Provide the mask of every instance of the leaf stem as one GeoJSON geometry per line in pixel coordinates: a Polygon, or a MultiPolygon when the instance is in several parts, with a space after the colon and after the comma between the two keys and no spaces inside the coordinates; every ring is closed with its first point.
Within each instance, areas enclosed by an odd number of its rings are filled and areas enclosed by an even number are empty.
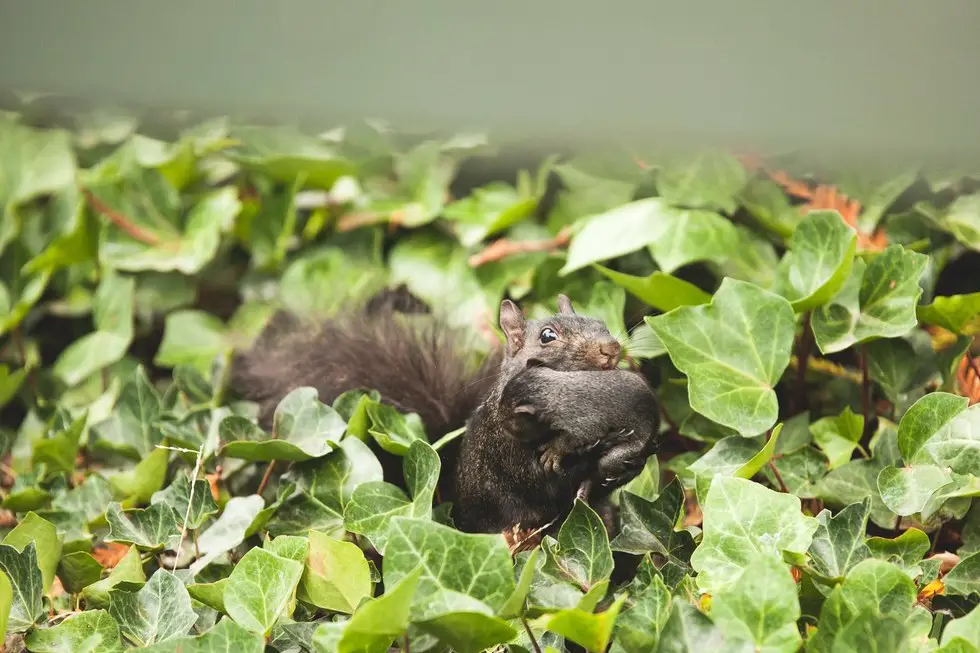
{"type": "Polygon", "coordinates": [[[772,461],[770,460],[768,464],[770,469],[775,477],[779,485],[782,492],[789,494],[790,490],[783,479],[780,473],[772,461]]]}
{"type": "Polygon", "coordinates": [[[542,650],[533,633],[527,621],[526,617],[522,616],[521,621],[527,633],[530,640],[535,653],[542,653],[542,650]]]}
{"type": "Polygon", "coordinates": [[[551,239],[539,240],[513,241],[505,238],[501,238],[493,242],[480,252],[473,255],[469,258],[469,265],[474,268],[490,262],[497,261],[515,254],[535,252],[546,252],[553,251],[565,246],[569,243],[571,236],[570,230],[566,227],[551,239]]]}
{"type": "Polygon", "coordinates": [[[277,460],[270,461],[262,478],[256,493],[260,495],[264,492],[266,486],[271,476],[273,470],[277,460]]]}
{"type": "Polygon", "coordinates": [[[128,217],[116,211],[102,201],[93,193],[89,189],[81,188],[90,205],[99,213],[108,219],[116,226],[133,239],[148,245],[153,246],[160,244],[160,239],[154,234],[139,227],[128,217]]]}
{"type": "Polygon", "coordinates": [[[798,362],[797,369],[795,408],[794,413],[804,412],[807,408],[806,386],[805,385],[807,368],[812,345],[813,335],[811,324],[811,311],[806,311],[803,316],[803,329],[798,342],[797,358],[798,362]]]}
{"type": "Polygon", "coordinates": [[[403,649],[405,653],[410,653],[410,642],[408,634],[407,633],[403,635],[403,649]]]}

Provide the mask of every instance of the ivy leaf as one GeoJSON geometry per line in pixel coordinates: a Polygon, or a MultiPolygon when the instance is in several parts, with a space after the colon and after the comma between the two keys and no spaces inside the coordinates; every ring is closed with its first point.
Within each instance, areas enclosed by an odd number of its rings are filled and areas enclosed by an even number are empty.
{"type": "Polygon", "coordinates": [[[842,580],[855,565],[871,556],[871,551],[865,541],[865,533],[870,512],[870,498],[865,497],[861,502],[850,504],[833,517],[828,509],[822,510],[817,516],[819,525],[814,534],[809,550],[813,570],[823,578],[834,582],[842,580]]]}
{"type": "Polygon", "coordinates": [[[242,626],[251,632],[267,636],[278,619],[286,612],[289,602],[293,597],[303,572],[303,564],[257,547],[249,550],[234,568],[224,589],[223,600],[229,616],[242,626]]]}
{"type": "Polygon", "coordinates": [[[154,446],[160,442],[161,437],[154,425],[163,412],[162,398],[149,381],[142,366],[138,366],[133,374],[122,388],[112,414],[107,420],[92,425],[96,447],[106,449],[112,452],[121,454],[138,461],[151,452],[154,446]]]}
{"type": "Polygon", "coordinates": [[[718,626],[708,617],[688,602],[676,600],[672,602],[671,612],[660,636],[658,653],[699,653],[705,651],[731,651],[739,653],[755,650],[747,642],[741,647],[732,648],[733,642],[728,641],[718,626]]]}
{"type": "Polygon", "coordinates": [[[751,478],[772,460],[783,425],[779,424],[772,431],[764,445],[756,439],[750,439],[735,435],[724,438],[718,442],[702,456],[687,468],[695,474],[695,485],[698,501],[703,503],[707,494],[711,479],[718,475],[735,476],[742,478],[751,478]]]}
{"type": "Polygon", "coordinates": [[[950,621],[943,630],[941,642],[944,647],[951,643],[956,637],[973,645],[980,649],[980,608],[975,608],[965,616],[950,621]]]}
{"type": "Polygon", "coordinates": [[[349,614],[353,613],[361,599],[372,596],[372,585],[369,567],[362,551],[356,544],[337,540],[315,530],[309,530],[309,552],[297,594],[300,599],[324,609],[349,614]]]}
{"type": "Polygon", "coordinates": [[[746,282],[725,278],[709,305],[679,308],[647,320],[666,348],[672,363],[689,377],[688,392],[691,407],[700,414],[747,437],[754,436],[772,427],[778,417],[778,402],[773,388],[789,363],[795,327],[794,311],[785,299],[746,282]]]}
{"type": "Polygon", "coordinates": [[[438,453],[426,442],[419,440],[413,442],[403,462],[403,471],[407,486],[412,495],[411,501],[399,487],[384,482],[372,481],[360,484],[355,489],[345,509],[344,518],[345,527],[352,532],[368,537],[377,550],[383,554],[386,548],[389,524],[392,518],[399,516],[422,518],[430,518],[432,514],[432,503],[441,468],[441,464],[438,453]]]}
{"type": "Polygon", "coordinates": [[[92,309],[96,330],[75,341],[62,352],[54,364],[53,373],[68,386],[76,385],[96,372],[118,361],[123,357],[133,340],[133,311],[135,287],[135,278],[120,275],[109,269],[104,275],[94,295],[92,309]]]}
{"type": "Polygon", "coordinates": [[[634,276],[599,265],[592,266],[617,285],[647,304],[663,312],[669,311],[680,306],[690,306],[708,303],[712,297],[693,284],[660,271],[656,271],[646,277],[634,276]]]}
{"type": "Polygon", "coordinates": [[[62,130],[36,130],[5,118],[0,118],[0,169],[0,207],[3,213],[2,226],[0,230],[0,253],[18,236],[20,221],[18,208],[40,196],[57,191],[73,183],[76,171],[76,165],[69,134],[62,130]]]}
{"type": "Polygon", "coordinates": [[[288,535],[306,535],[310,529],[322,531],[332,537],[344,537],[344,523],[342,514],[333,510],[305,492],[301,491],[282,502],[264,528],[273,536],[288,535]]]}
{"type": "Polygon", "coordinates": [[[405,632],[409,625],[409,608],[412,603],[422,569],[418,567],[387,589],[384,595],[364,601],[354,613],[349,621],[342,623],[325,623],[319,626],[313,636],[313,643],[317,653],[383,653],[387,651],[393,640],[405,632]]]}
{"type": "Polygon", "coordinates": [[[63,556],[58,564],[57,574],[66,592],[70,594],[76,594],[80,592],[86,587],[100,580],[103,567],[91,554],[85,551],[76,551],[63,556]]]}
{"type": "Polygon", "coordinates": [[[199,273],[216,255],[222,234],[229,231],[242,206],[237,196],[237,189],[228,186],[211,191],[196,201],[186,216],[181,216],[179,194],[157,170],[141,169],[137,173],[115,181],[103,181],[89,186],[89,190],[103,208],[100,212],[123,216],[130,226],[126,229],[120,227],[118,221],[105,221],[100,237],[98,258],[103,265],[125,271],[174,271],[189,275],[199,273]]]}
{"type": "Polygon", "coordinates": [[[649,501],[655,501],[660,493],[660,470],[658,460],[656,455],[652,455],[647,459],[641,472],[622,488],[624,492],[628,492],[649,501]]]}
{"type": "Polygon", "coordinates": [[[609,579],[613,566],[612,554],[606,529],[598,515],[585,503],[577,498],[571,511],[559,530],[556,550],[548,550],[546,568],[551,567],[554,574],[564,576],[586,591],[609,579]]]}
{"type": "Polygon", "coordinates": [[[80,596],[89,607],[102,608],[108,607],[110,603],[110,591],[117,586],[121,589],[132,590],[138,589],[144,585],[146,580],[138,548],[133,545],[118,564],[112,569],[107,577],[84,588],[80,596]]]}
{"type": "Polygon", "coordinates": [[[185,635],[195,623],[197,616],[191,605],[191,600],[183,583],[174,575],[160,568],[139,591],[134,593],[115,589],[109,591],[109,613],[116,621],[123,636],[138,646],[142,646],[174,639],[185,635]]]}
{"type": "Polygon", "coordinates": [[[298,175],[302,175],[311,187],[329,190],[339,177],[352,174],[354,170],[352,163],[342,156],[324,140],[305,134],[291,126],[258,126],[240,125],[233,128],[229,134],[238,144],[226,153],[243,168],[264,174],[283,184],[292,184],[298,175]]]}
{"type": "Polygon", "coordinates": [[[53,508],[80,515],[84,518],[86,522],[90,522],[100,517],[105,513],[106,507],[113,499],[112,488],[106,479],[98,473],[92,473],[80,484],[68,492],[55,498],[52,502],[53,508]]]}
{"type": "Polygon", "coordinates": [[[170,453],[166,448],[155,448],[149,455],[145,456],[141,462],[132,469],[112,476],[109,480],[109,484],[120,494],[137,503],[146,503],[164,484],[166,477],[170,453]]]}
{"type": "Polygon", "coordinates": [[[325,456],[339,443],[346,429],[346,423],[333,408],[319,402],[317,389],[310,387],[296,388],[285,396],[276,409],[273,420],[273,430],[271,438],[248,418],[236,415],[229,416],[222,420],[219,429],[221,439],[224,444],[221,450],[222,454],[234,458],[256,461],[284,460],[301,461],[325,456]]]}
{"type": "Polygon", "coordinates": [[[815,442],[826,456],[829,461],[829,469],[833,470],[850,460],[853,450],[858,446],[864,430],[864,417],[853,412],[847,405],[838,417],[826,417],[818,420],[810,425],[810,431],[815,442]]]}
{"type": "Polygon", "coordinates": [[[830,472],[817,483],[817,496],[831,506],[842,507],[861,501],[864,497],[870,497],[871,501],[870,519],[878,526],[890,529],[895,526],[897,516],[883,500],[879,491],[878,480],[879,473],[887,466],[879,459],[853,460],[830,472]]]}
{"type": "Polygon", "coordinates": [[[826,304],[840,289],[850,274],[856,250],[857,237],[855,231],[845,223],[837,211],[812,211],[797,226],[788,244],[789,250],[779,264],[772,290],[788,299],[797,312],[807,311],[826,304]]]}
{"type": "Polygon", "coordinates": [[[310,495],[336,512],[343,513],[356,488],[363,483],[383,480],[383,470],[377,458],[368,445],[356,437],[345,437],[337,449],[321,459],[300,464],[294,469],[294,475],[300,487],[305,489],[310,495]]]}
{"type": "Polygon", "coordinates": [[[607,650],[612,635],[615,622],[622,606],[626,599],[625,595],[619,597],[607,608],[601,612],[595,613],[575,608],[562,610],[546,618],[547,629],[556,633],[578,644],[592,653],[602,653],[607,650]]]}
{"type": "Polygon", "coordinates": [[[151,551],[169,547],[174,537],[179,535],[180,531],[175,513],[171,507],[162,503],[153,504],[147,509],[122,510],[121,504],[114,502],[109,505],[106,515],[110,531],[105,541],[119,542],[133,544],[141,549],[151,551]]]}
{"type": "Polygon", "coordinates": [[[37,549],[34,542],[30,542],[21,550],[6,544],[0,544],[0,569],[6,576],[13,591],[13,599],[10,605],[7,626],[7,633],[22,633],[32,628],[43,613],[43,579],[38,563],[37,549]]]}
{"type": "Polygon", "coordinates": [[[980,408],[970,407],[967,398],[936,391],[923,397],[910,407],[899,424],[898,445],[906,464],[931,464],[948,468],[954,473],[969,474],[980,470],[980,408]]]}
{"type": "Polygon", "coordinates": [[[660,633],[670,615],[671,595],[662,578],[656,574],[652,574],[652,579],[646,586],[640,587],[637,583],[640,574],[631,584],[625,607],[617,618],[614,633],[614,649],[629,653],[643,653],[656,650],[660,633]]]}
{"type": "Polygon", "coordinates": [[[563,276],[592,264],[625,255],[648,245],[662,272],[669,273],[688,263],[700,260],[723,260],[737,242],[737,235],[731,222],[711,211],[676,209],[662,198],[644,198],[584,219],[582,226],[572,237],[565,266],[559,272],[563,276]]]}
{"type": "Polygon", "coordinates": [[[73,420],[65,413],[59,411],[51,421],[49,430],[45,437],[34,441],[33,445],[32,464],[36,466],[42,464],[47,465],[51,471],[69,474],[73,472],[79,447],[79,441],[87,421],[87,413],[83,413],[79,418],[73,420]]]}
{"type": "Polygon", "coordinates": [[[88,610],[69,617],[54,627],[33,630],[24,640],[30,651],[40,653],[120,653],[124,650],[120,636],[119,626],[106,610],[88,610]]]}
{"type": "Polygon", "coordinates": [[[980,251],[980,193],[975,193],[971,195],[963,195],[955,199],[938,219],[939,226],[953,235],[962,244],[975,251],[980,251]]]}
{"type": "Polygon", "coordinates": [[[900,245],[891,245],[866,264],[860,259],[855,261],[850,275],[834,299],[814,312],[811,321],[816,343],[822,353],[829,354],[841,351],[853,345],[877,338],[900,337],[916,326],[915,308],[922,291],[919,281],[926,269],[929,257],[904,248],[900,245]]]}
{"type": "Polygon", "coordinates": [[[774,554],[766,553],[751,561],[736,582],[712,598],[712,618],[728,638],[737,641],[749,641],[755,645],[755,650],[776,653],[793,653],[798,650],[802,642],[796,623],[801,614],[796,584],[785,563],[774,554]]]}
{"type": "Polygon", "coordinates": [[[429,521],[405,517],[395,517],[391,520],[389,536],[384,557],[384,585],[397,584],[421,564],[422,571],[410,612],[413,621],[424,621],[456,612],[478,610],[480,603],[494,612],[501,610],[515,589],[513,570],[508,549],[502,538],[492,535],[462,533],[446,526],[429,521]]]}
{"type": "Polygon", "coordinates": [[[935,297],[932,303],[927,305],[917,305],[916,310],[917,319],[922,323],[939,326],[955,333],[966,335],[974,335],[980,331],[980,292],[970,294],[935,297]]]}
{"type": "Polygon", "coordinates": [[[241,544],[245,539],[250,528],[264,508],[264,501],[260,495],[253,495],[232,497],[225,505],[221,514],[215,522],[198,537],[198,548],[201,555],[190,567],[191,574],[196,574],[221,555],[241,544]]]}
{"type": "Polygon", "coordinates": [[[165,643],[161,643],[139,649],[145,653],[172,653],[176,651],[183,653],[262,653],[266,650],[264,640],[260,635],[249,632],[230,619],[224,617],[212,628],[201,635],[175,638],[165,643]]]}
{"type": "Polygon", "coordinates": [[[3,632],[6,638],[8,620],[14,599],[13,588],[10,580],[5,572],[0,571],[0,632],[3,632]]]}
{"type": "Polygon", "coordinates": [[[473,247],[489,236],[503,231],[524,219],[536,210],[541,193],[545,189],[523,188],[517,189],[510,185],[502,182],[492,182],[486,186],[474,189],[469,196],[451,203],[444,208],[443,217],[453,222],[453,226],[461,244],[465,247],[473,247]]]}
{"type": "Polygon", "coordinates": [[[816,519],[802,514],[800,500],[794,496],[779,493],[745,479],[719,476],[713,479],[703,509],[703,540],[691,557],[692,567],[698,572],[697,583],[704,591],[715,593],[734,583],[751,560],[769,553],[780,555],[783,551],[802,554],[808,550],[819,523],[816,519]]]}
{"type": "Polygon", "coordinates": [[[894,539],[878,537],[871,537],[867,539],[866,543],[871,556],[891,563],[905,570],[909,577],[914,579],[923,572],[919,564],[930,548],[930,539],[922,530],[910,528],[894,539]]]}
{"type": "Polygon", "coordinates": [[[975,553],[960,560],[946,575],[943,580],[947,592],[953,594],[968,595],[980,592],[980,553],[975,553]]]}
{"type": "Polygon", "coordinates": [[[877,478],[877,487],[883,501],[891,511],[902,516],[908,516],[922,511],[937,491],[950,483],[951,477],[948,472],[934,465],[917,465],[908,467],[898,468],[891,466],[882,469],[877,478]]]}
{"type": "Polygon", "coordinates": [[[427,440],[421,420],[417,414],[403,414],[391,406],[377,401],[369,401],[366,405],[366,412],[370,422],[368,433],[381,447],[386,452],[401,456],[405,455],[415,441],[427,442],[427,440]]]}
{"type": "MultiPolygon", "coordinates": [[[[828,461],[819,453],[811,447],[807,446],[785,455],[770,462],[776,469],[790,493],[801,498],[815,498],[818,494],[819,483],[828,472],[828,461]]],[[[778,481],[770,469],[764,468],[763,473],[773,486],[778,485],[778,481]]]]}
{"type": "Polygon", "coordinates": [[[620,528],[611,545],[613,550],[636,554],[653,553],[665,561],[660,565],[671,563],[682,569],[688,569],[691,555],[695,547],[691,534],[685,530],[674,530],[683,509],[685,499],[682,483],[676,478],[668,484],[653,502],[628,492],[623,492],[620,497],[620,528]]]}
{"type": "Polygon", "coordinates": [[[209,516],[218,512],[218,507],[213,498],[209,483],[205,480],[195,480],[192,493],[190,479],[188,473],[180,473],[166,489],[155,492],[150,499],[151,505],[161,503],[170,506],[178,519],[178,525],[183,525],[192,530],[200,528],[205,522],[209,516]],[[187,523],[183,524],[185,513],[188,517],[187,523]]]}
{"type": "Polygon", "coordinates": [[[791,204],[786,194],[779,185],[768,179],[754,179],[747,184],[740,193],[739,200],[746,211],[760,226],[784,239],[791,237],[796,227],[803,218],[798,209],[791,204]]]}
{"type": "Polygon", "coordinates": [[[229,347],[225,325],[215,316],[204,311],[187,309],[175,311],[165,317],[163,340],[153,360],[154,364],[163,367],[188,366],[203,374],[209,371],[213,360],[223,351],[229,347]]]}
{"type": "Polygon", "coordinates": [[[19,524],[4,537],[2,544],[13,547],[19,552],[23,552],[28,544],[33,543],[36,550],[37,562],[42,575],[42,592],[47,593],[51,587],[62,552],[63,543],[54,524],[40,517],[33,512],[29,512],[26,516],[22,518],[19,524]]]}
{"type": "Polygon", "coordinates": [[[657,172],[656,183],[659,194],[672,204],[689,208],[716,208],[733,214],[737,207],[736,197],[748,181],[748,172],[735,156],[725,151],[708,150],[684,157],[673,157],[657,172]]]}

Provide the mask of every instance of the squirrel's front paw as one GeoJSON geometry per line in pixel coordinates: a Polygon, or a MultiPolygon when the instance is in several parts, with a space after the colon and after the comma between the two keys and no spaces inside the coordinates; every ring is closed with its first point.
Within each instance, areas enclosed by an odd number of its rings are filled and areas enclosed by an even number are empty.
{"type": "Polygon", "coordinates": [[[539,460],[545,473],[556,474],[561,471],[561,464],[562,456],[561,452],[551,449],[545,449],[540,455],[539,460]]]}

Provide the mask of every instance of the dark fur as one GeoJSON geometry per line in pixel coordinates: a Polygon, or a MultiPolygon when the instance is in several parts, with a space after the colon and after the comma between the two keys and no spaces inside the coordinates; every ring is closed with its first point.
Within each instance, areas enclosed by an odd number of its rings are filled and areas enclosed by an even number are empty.
{"type": "Polygon", "coordinates": [[[658,444],[659,412],[655,398],[642,376],[625,370],[564,372],[538,366],[519,372],[500,389],[499,399],[488,398],[471,419],[471,431],[461,447],[455,493],[455,521],[463,531],[498,532],[519,524],[521,529],[537,529],[560,517],[571,506],[576,495],[591,494],[587,497],[602,514],[608,493],[635,477],[658,444]],[[560,468],[548,469],[538,461],[539,451],[544,451],[543,459],[560,461],[560,468]]]}

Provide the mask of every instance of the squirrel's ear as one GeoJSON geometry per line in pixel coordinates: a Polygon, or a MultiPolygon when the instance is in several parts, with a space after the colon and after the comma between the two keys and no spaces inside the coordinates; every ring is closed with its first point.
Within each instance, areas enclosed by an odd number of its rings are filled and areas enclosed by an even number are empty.
{"type": "Polygon", "coordinates": [[[576,314],[572,306],[571,301],[567,295],[563,294],[559,294],[557,300],[558,302],[559,312],[563,314],[576,314]]]}
{"type": "Polygon", "coordinates": [[[524,317],[518,308],[512,301],[506,299],[501,302],[499,321],[500,326],[504,333],[507,341],[507,351],[509,355],[512,355],[521,349],[524,345],[524,339],[525,321],[524,317]]]}

